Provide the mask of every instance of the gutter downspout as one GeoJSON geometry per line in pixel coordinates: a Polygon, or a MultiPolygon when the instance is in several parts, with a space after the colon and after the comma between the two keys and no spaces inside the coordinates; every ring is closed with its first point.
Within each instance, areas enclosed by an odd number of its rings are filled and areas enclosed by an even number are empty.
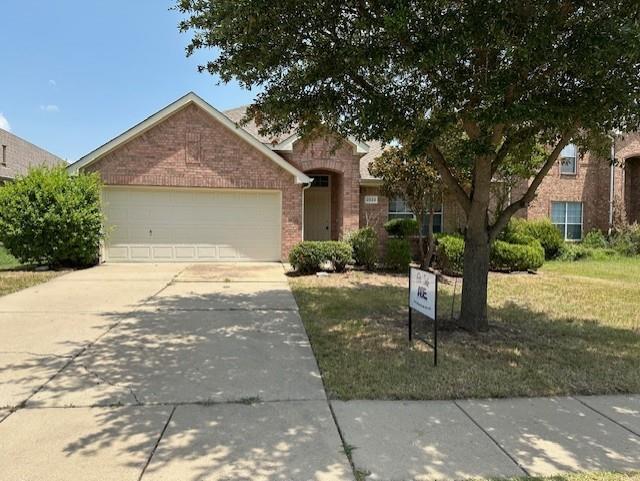
{"type": "Polygon", "coordinates": [[[611,155],[610,178],[609,208],[609,225],[608,234],[611,234],[613,227],[613,219],[614,201],[615,193],[614,195],[615,185],[615,173],[616,145],[616,141],[615,136],[612,136],[611,155]]]}
{"type": "Polygon", "coordinates": [[[305,193],[306,189],[310,188],[312,184],[312,182],[307,182],[309,183],[305,183],[302,189],[301,204],[301,215],[302,227],[301,232],[302,230],[302,235],[301,240],[304,241],[304,221],[305,193]]]}

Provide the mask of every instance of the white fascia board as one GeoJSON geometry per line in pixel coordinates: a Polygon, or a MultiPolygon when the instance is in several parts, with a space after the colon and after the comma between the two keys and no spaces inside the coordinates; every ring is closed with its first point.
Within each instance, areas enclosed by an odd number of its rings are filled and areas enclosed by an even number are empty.
{"type": "Polygon", "coordinates": [[[203,109],[224,126],[258,150],[279,166],[294,176],[296,183],[305,184],[311,182],[310,178],[283,159],[253,136],[222,113],[194,93],[190,92],[174,102],[110,141],[81,158],[67,168],[70,173],[76,173],[81,169],[89,165],[101,157],[150,129],[174,113],[192,103],[203,109]]]}
{"type": "MultiPolygon", "coordinates": [[[[282,141],[271,147],[274,151],[283,151],[290,152],[293,150],[293,146],[301,137],[297,134],[293,134],[282,141]]],[[[365,143],[357,140],[353,137],[350,136],[346,138],[350,144],[354,147],[355,152],[358,154],[365,154],[369,152],[369,146],[365,143]]]]}

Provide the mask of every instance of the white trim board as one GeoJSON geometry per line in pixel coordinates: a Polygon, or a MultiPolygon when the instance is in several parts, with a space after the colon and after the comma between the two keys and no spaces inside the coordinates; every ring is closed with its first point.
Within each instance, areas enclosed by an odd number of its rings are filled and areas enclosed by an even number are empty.
{"type": "Polygon", "coordinates": [[[301,184],[309,183],[311,179],[259,141],[244,129],[238,126],[226,116],[193,92],[189,93],[152,115],[146,119],[78,160],[68,167],[69,173],[77,173],[80,169],[89,165],[108,153],[152,128],[174,113],[191,104],[197,105],[225,127],[262,153],[279,166],[294,176],[296,183],[301,184]]]}

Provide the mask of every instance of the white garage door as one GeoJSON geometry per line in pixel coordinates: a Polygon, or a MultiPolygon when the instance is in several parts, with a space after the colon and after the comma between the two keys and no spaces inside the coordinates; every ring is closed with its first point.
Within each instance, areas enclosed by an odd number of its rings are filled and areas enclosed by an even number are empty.
{"type": "Polygon", "coordinates": [[[271,261],[280,259],[281,217],[280,191],[264,191],[194,190],[134,188],[105,188],[103,194],[107,239],[105,247],[105,260],[113,262],[118,261],[231,261],[250,260],[271,261]]]}

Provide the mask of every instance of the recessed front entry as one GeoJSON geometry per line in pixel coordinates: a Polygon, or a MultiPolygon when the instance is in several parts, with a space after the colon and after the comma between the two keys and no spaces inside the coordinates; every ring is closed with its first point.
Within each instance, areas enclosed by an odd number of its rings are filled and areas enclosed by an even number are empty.
{"type": "Polygon", "coordinates": [[[304,205],[304,240],[330,240],[332,235],[331,216],[331,177],[328,175],[311,175],[314,180],[311,186],[305,190],[304,205]]]}
{"type": "Polygon", "coordinates": [[[281,256],[281,203],[279,191],[233,191],[229,190],[153,188],[105,188],[103,194],[107,239],[104,251],[105,260],[113,262],[120,261],[154,262],[165,261],[278,261],[281,256]]]}

